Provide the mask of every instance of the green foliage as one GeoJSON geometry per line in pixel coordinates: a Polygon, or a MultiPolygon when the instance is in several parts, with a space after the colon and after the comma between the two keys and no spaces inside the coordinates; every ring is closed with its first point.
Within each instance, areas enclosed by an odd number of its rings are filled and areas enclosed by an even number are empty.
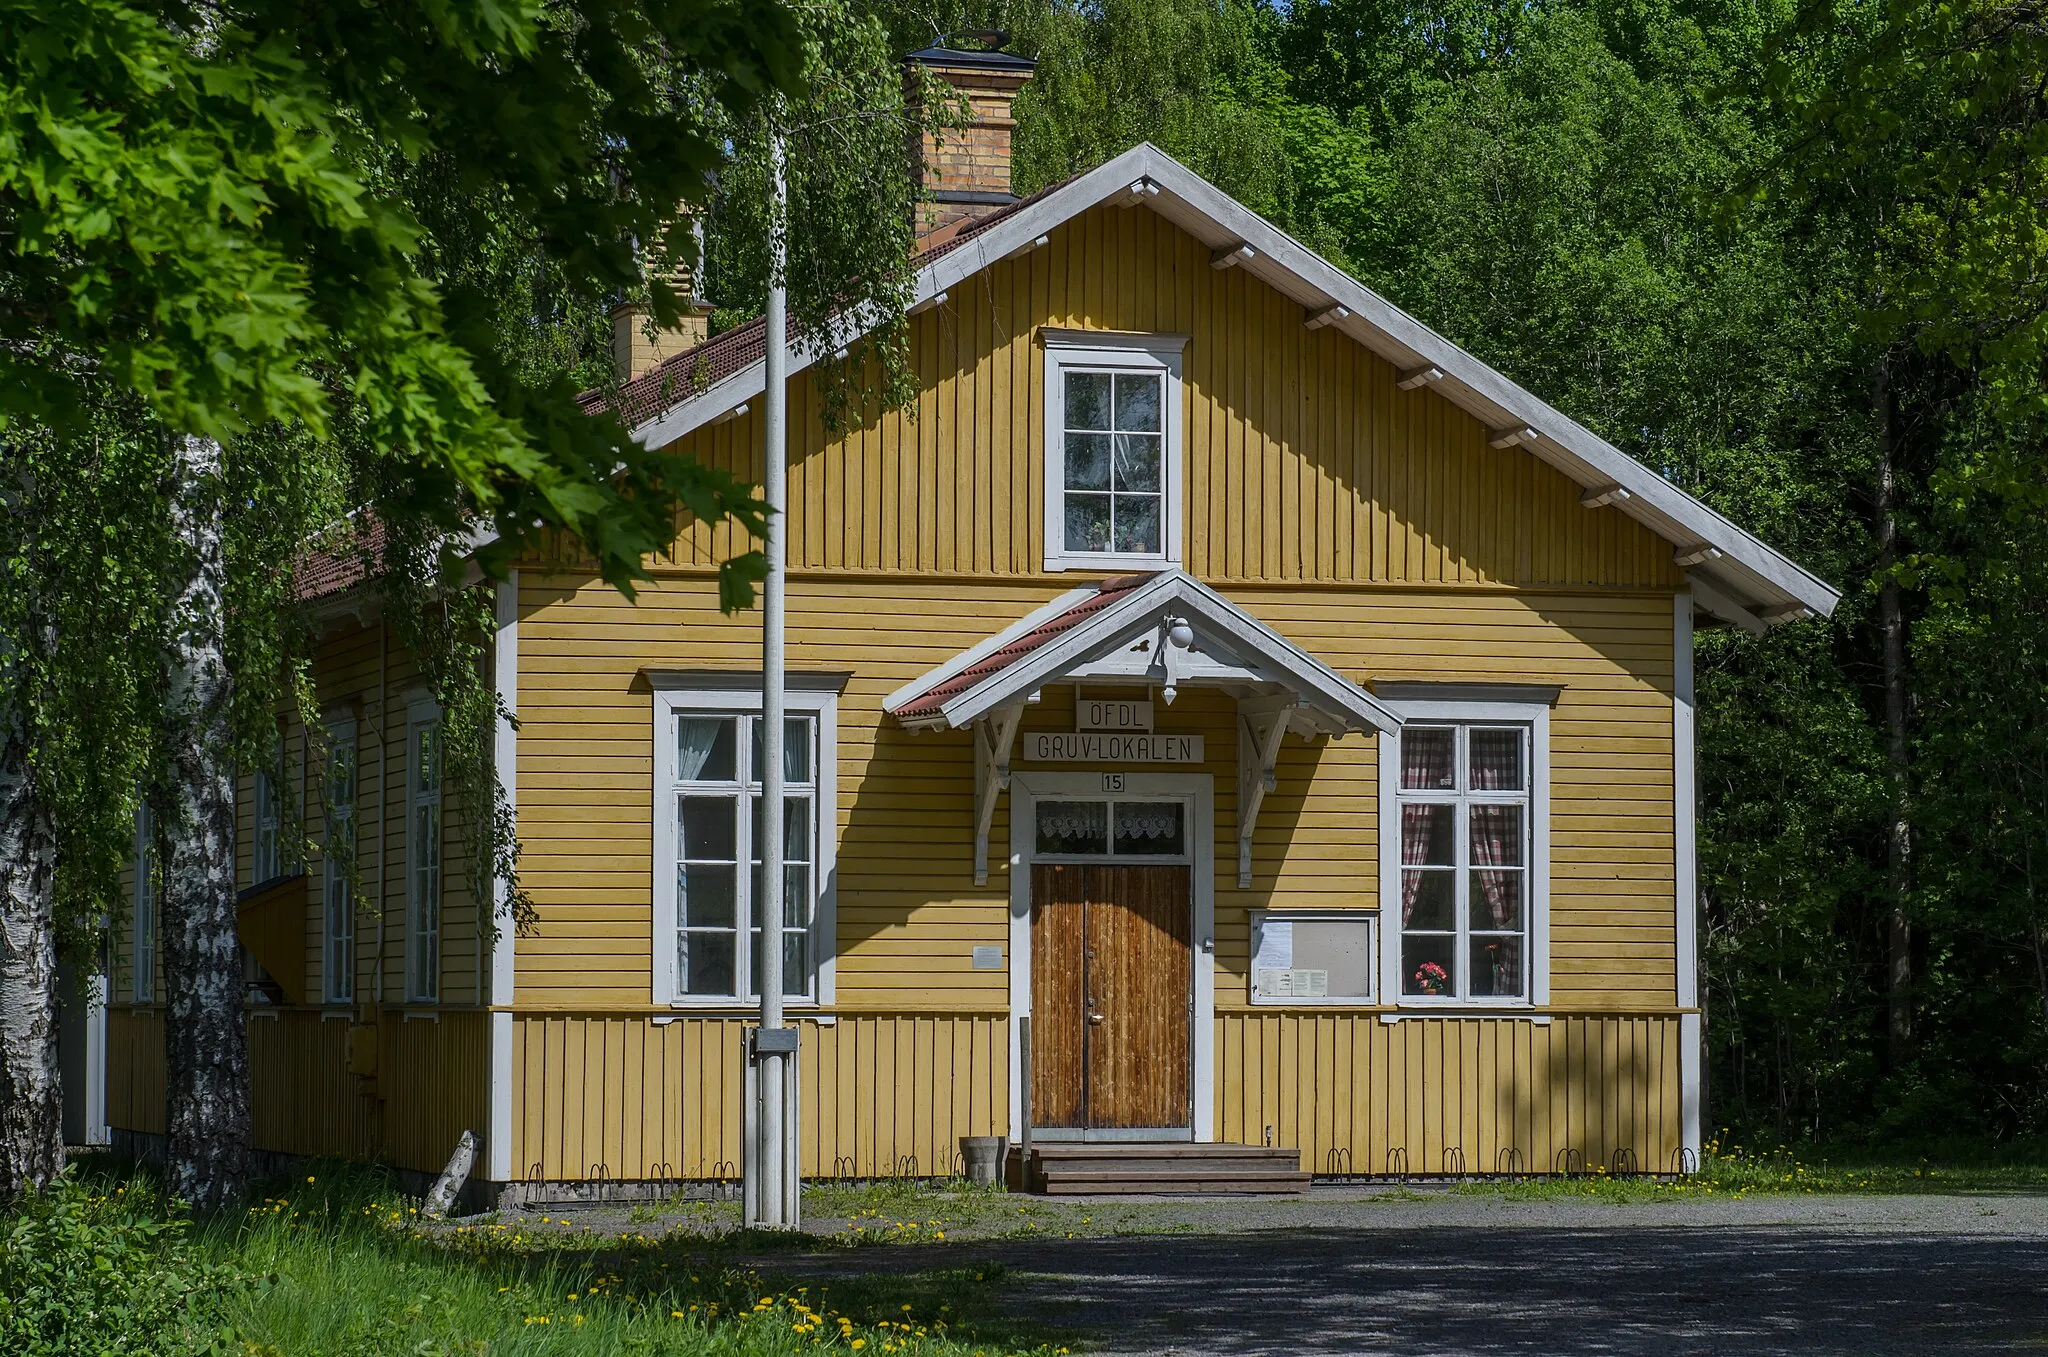
{"type": "Polygon", "coordinates": [[[881,18],[846,0],[825,0],[797,10],[802,35],[801,96],[724,122],[734,155],[720,173],[706,231],[707,283],[722,327],[761,315],[767,294],[772,172],[768,146],[771,126],[783,139],[787,209],[785,282],[792,344],[844,355],[814,364],[826,425],[835,428],[870,401],[888,408],[908,408],[915,395],[905,316],[913,292],[914,196],[905,142],[927,131],[943,135],[963,119],[951,87],[926,71],[908,98],[898,53],[881,18]],[[840,318],[855,316],[879,322],[859,333],[840,318]]]}
{"type": "Polygon", "coordinates": [[[29,1196],[0,1219],[0,1349],[15,1357],[186,1357],[229,1350],[230,1336],[224,1327],[225,1307],[242,1286],[241,1274],[209,1258],[194,1245],[185,1217],[141,1177],[124,1183],[86,1182],[68,1172],[46,1191],[29,1196]]]}
{"type": "MultiPolygon", "coordinates": [[[[723,156],[700,109],[711,100],[740,110],[796,75],[796,35],[783,8],[702,0],[656,6],[397,6],[364,23],[354,7],[250,4],[197,15],[125,0],[0,5],[0,236],[11,241],[0,279],[0,416],[66,431],[85,420],[94,379],[129,389],[168,428],[231,439],[273,422],[327,436],[343,413],[370,444],[410,463],[402,510],[459,529],[478,514],[495,523],[506,551],[547,523],[571,529],[619,586],[641,576],[643,555],[667,542],[675,506],[758,525],[753,504],[730,479],[633,443],[616,422],[584,416],[566,376],[544,383],[500,352],[501,316],[457,280],[444,294],[427,267],[420,222],[399,182],[410,167],[436,161],[449,190],[442,207],[478,226],[504,214],[587,296],[639,282],[634,240],[655,238],[723,156]]],[[[673,289],[656,287],[656,311],[673,315],[673,289]]],[[[737,591],[752,567],[743,561],[730,574],[737,591]]]]}

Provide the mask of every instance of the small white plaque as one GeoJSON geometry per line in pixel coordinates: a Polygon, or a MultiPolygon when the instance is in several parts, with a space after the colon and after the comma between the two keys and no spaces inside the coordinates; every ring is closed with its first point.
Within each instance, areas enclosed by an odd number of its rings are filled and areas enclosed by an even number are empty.
{"type": "Polygon", "coordinates": [[[1262,968],[1255,971],[1255,984],[1260,997],[1276,998],[1323,998],[1328,996],[1328,971],[1323,969],[1295,968],[1262,968]]]}
{"type": "Polygon", "coordinates": [[[1151,733],[1154,728],[1154,709],[1151,700],[1117,700],[1082,698],[1076,706],[1076,730],[1086,732],[1151,733]]]}
{"type": "Polygon", "coordinates": [[[1200,735],[1144,734],[1117,734],[1102,732],[1055,733],[1032,733],[1025,742],[1026,758],[1039,762],[1201,763],[1204,759],[1204,737],[1200,735]]]}
{"type": "Polygon", "coordinates": [[[976,945],[971,948],[972,970],[999,970],[1003,968],[1003,948],[999,945],[976,945]]]}

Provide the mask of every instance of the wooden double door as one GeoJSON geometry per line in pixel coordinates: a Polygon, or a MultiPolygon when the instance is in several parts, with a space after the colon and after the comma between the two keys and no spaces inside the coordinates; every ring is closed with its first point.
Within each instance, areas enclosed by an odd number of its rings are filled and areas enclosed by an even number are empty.
{"type": "Polygon", "coordinates": [[[1035,1127],[1100,1132],[1167,1130],[1185,1133],[1191,1124],[1192,877],[1188,865],[1061,864],[1036,864],[1032,869],[1032,1121],[1035,1127]]]}

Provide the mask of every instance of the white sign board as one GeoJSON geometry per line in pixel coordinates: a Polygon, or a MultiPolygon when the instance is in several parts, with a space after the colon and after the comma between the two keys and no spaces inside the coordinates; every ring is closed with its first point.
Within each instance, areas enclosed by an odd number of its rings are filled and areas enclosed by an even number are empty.
{"type": "Polygon", "coordinates": [[[1204,762],[1204,738],[1198,735],[1142,734],[1118,734],[1098,732],[1052,733],[1028,734],[1024,743],[1025,758],[1039,762],[1116,762],[1185,764],[1204,762]]]}
{"type": "Polygon", "coordinates": [[[1102,731],[1128,733],[1151,733],[1154,728],[1154,709],[1151,700],[1119,700],[1083,698],[1076,705],[1076,730],[1087,732],[1102,731]]]}
{"type": "Polygon", "coordinates": [[[1324,1002],[1371,1002],[1374,992],[1372,933],[1376,917],[1359,911],[1305,911],[1286,914],[1254,911],[1251,997],[1254,1003],[1313,1000],[1324,1002]]]}

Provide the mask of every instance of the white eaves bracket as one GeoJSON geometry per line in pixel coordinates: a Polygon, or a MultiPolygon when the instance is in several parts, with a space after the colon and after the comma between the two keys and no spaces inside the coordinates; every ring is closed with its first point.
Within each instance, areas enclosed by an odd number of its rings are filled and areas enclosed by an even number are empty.
{"type": "Polygon", "coordinates": [[[997,798],[1009,787],[1011,752],[1024,709],[1023,702],[997,707],[975,722],[971,728],[975,755],[974,783],[975,793],[974,883],[978,886],[986,885],[988,877],[988,842],[997,798]]]}
{"type": "Polygon", "coordinates": [[[1252,883],[1252,842],[1257,819],[1265,795],[1277,786],[1275,770],[1282,742],[1288,731],[1295,705],[1292,701],[1276,702],[1269,700],[1242,700],[1239,705],[1238,769],[1238,888],[1249,888],[1252,883]]]}

